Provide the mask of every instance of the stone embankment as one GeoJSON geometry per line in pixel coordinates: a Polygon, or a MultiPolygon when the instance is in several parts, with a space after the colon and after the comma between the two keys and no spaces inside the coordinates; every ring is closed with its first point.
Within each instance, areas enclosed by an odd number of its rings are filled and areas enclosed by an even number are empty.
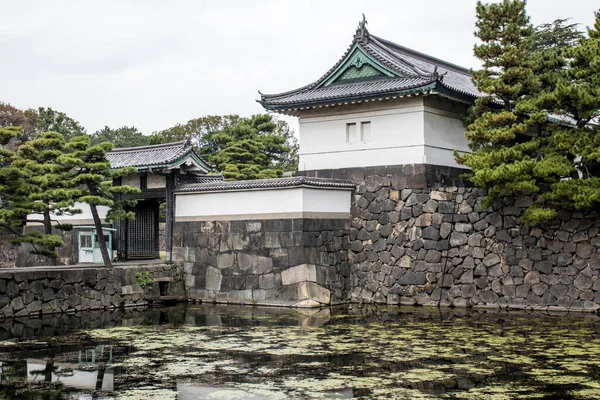
{"type": "Polygon", "coordinates": [[[12,242],[17,236],[10,234],[6,231],[2,230],[0,233],[0,268],[13,268],[16,263],[18,255],[18,247],[12,244],[12,242]]]}
{"type": "Polygon", "coordinates": [[[149,265],[137,265],[117,266],[113,269],[102,267],[54,267],[23,269],[10,269],[0,270],[0,318],[14,317],[91,310],[113,309],[118,307],[147,305],[149,300],[167,298],[185,299],[181,267],[176,265],[153,264],[149,265]],[[147,281],[152,282],[152,288],[142,288],[136,277],[137,272],[148,273],[147,281]]]}
{"type": "Polygon", "coordinates": [[[175,224],[174,237],[174,260],[183,263],[187,297],[192,300],[226,303],[297,307],[317,307],[338,304],[347,300],[350,271],[347,259],[349,219],[299,219],[179,222],[175,224]]]}
{"type": "Polygon", "coordinates": [[[349,259],[352,271],[351,282],[351,297],[353,301],[413,305],[441,304],[454,306],[562,310],[598,310],[600,301],[600,220],[597,214],[561,212],[556,220],[542,227],[530,229],[520,224],[518,217],[531,202],[529,198],[507,199],[495,202],[492,207],[482,208],[485,193],[479,189],[438,186],[434,188],[406,189],[405,183],[392,176],[372,175],[359,182],[353,201],[352,212],[353,217],[349,240],[349,259]]]}

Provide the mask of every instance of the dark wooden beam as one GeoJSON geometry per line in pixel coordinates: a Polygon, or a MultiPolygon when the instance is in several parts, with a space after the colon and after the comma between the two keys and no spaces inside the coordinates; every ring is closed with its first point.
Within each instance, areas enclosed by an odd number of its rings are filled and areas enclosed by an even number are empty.
{"type": "Polygon", "coordinates": [[[174,193],[176,175],[174,170],[171,174],[166,177],[166,187],[165,191],[166,199],[166,217],[165,236],[166,258],[167,263],[172,263],[173,232],[174,220],[174,193]]]}

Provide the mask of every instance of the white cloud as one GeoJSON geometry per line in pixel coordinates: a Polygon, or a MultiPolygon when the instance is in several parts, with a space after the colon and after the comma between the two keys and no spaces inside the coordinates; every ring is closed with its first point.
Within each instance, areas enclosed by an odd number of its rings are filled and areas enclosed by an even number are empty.
{"type": "MultiPolygon", "coordinates": [[[[371,0],[287,1],[118,1],[15,1],[1,0],[4,17],[0,29],[0,99],[22,108],[43,106],[58,109],[77,119],[91,132],[104,126],[135,125],[147,134],[202,115],[235,113],[247,115],[264,111],[255,101],[259,89],[265,93],[286,91],[315,81],[336,62],[350,43],[361,14],[365,13],[372,33],[403,45],[467,67],[477,66],[477,61],[472,56],[475,0],[432,0],[420,2],[371,0]]],[[[529,0],[528,9],[534,25],[569,16],[584,25],[593,24],[594,1],[529,0]]]]}

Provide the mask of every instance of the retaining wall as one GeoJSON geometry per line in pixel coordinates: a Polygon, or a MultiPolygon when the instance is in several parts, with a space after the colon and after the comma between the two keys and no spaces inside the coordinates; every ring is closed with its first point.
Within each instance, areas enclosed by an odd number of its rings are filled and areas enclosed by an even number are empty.
{"type": "Polygon", "coordinates": [[[225,303],[304,307],[311,307],[336,304],[346,301],[349,296],[348,234],[350,227],[350,219],[318,219],[299,218],[295,219],[279,219],[222,221],[175,222],[173,256],[175,261],[183,262],[187,299],[225,303]]]}
{"type": "Polygon", "coordinates": [[[307,173],[319,176],[351,178],[358,184],[352,200],[352,224],[349,236],[349,259],[351,270],[351,297],[352,301],[395,304],[448,305],[459,307],[495,307],[593,311],[600,307],[600,220],[597,213],[561,212],[556,220],[541,227],[530,229],[520,224],[518,218],[524,208],[532,203],[530,198],[505,199],[484,210],[481,204],[486,192],[466,186],[460,179],[460,171],[453,168],[418,165],[349,169],[336,171],[313,171],[307,173]]]}
{"type": "Polygon", "coordinates": [[[56,267],[0,270],[0,318],[71,312],[75,311],[111,309],[126,306],[138,306],[147,305],[149,300],[167,297],[185,300],[181,266],[176,265],[156,264],[157,265],[117,266],[112,269],[101,267],[66,268],[56,267]],[[136,278],[136,272],[148,272],[150,279],[154,282],[152,288],[142,288],[136,278]]]}
{"type": "Polygon", "coordinates": [[[0,230],[0,268],[13,267],[15,266],[18,255],[18,250],[17,246],[13,245],[12,242],[16,237],[15,235],[11,234],[4,230],[0,230]]]}
{"type": "MultiPolygon", "coordinates": [[[[77,230],[66,231],[53,228],[53,234],[60,236],[63,241],[63,246],[57,248],[57,253],[58,257],[56,261],[58,265],[72,265],[78,263],[78,241],[77,230]]],[[[49,265],[50,259],[44,256],[31,254],[32,246],[29,244],[23,244],[13,249],[18,253],[15,259],[16,266],[20,268],[24,267],[41,266],[49,265]]],[[[43,227],[40,225],[33,225],[24,227],[24,232],[29,232],[34,231],[43,232],[43,227]]]]}

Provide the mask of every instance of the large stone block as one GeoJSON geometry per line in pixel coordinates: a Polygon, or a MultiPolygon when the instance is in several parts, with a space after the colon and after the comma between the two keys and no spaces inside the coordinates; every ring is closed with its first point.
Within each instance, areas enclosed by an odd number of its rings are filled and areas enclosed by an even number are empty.
{"type": "Polygon", "coordinates": [[[275,288],[275,278],[274,274],[270,273],[270,274],[259,275],[259,288],[262,289],[271,289],[275,288]]]}
{"type": "Polygon", "coordinates": [[[221,289],[222,277],[221,271],[217,268],[209,266],[207,269],[206,274],[205,289],[209,290],[213,290],[217,291],[221,289]]]}
{"type": "Polygon", "coordinates": [[[232,253],[222,253],[217,256],[217,267],[220,269],[224,269],[233,267],[235,259],[235,255],[232,253]]]}
{"type": "Polygon", "coordinates": [[[594,282],[592,279],[587,276],[583,274],[579,274],[573,283],[574,287],[581,291],[587,290],[591,288],[594,282]]]}
{"type": "Polygon", "coordinates": [[[204,296],[209,297],[213,297],[217,302],[239,304],[253,304],[253,291],[249,289],[244,290],[234,290],[227,292],[220,292],[215,296],[210,296],[209,292],[204,294],[204,296]]]}
{"type": "Polygon", "coordinates": [[[260,256],[256,256],[255,260],[255,264],[252,267],[252,273],[258,275],[269,273],[273,271],[273,260],[269,257],[260,256]]]}
{"type": "Polygon", "coordinates": [[[294,266],[286,269],[281,272],[282,285],[290,285],[302,282],[317,282],[317,273],[316,266],[312,264],[302,264],[300,265],[294,266]]]}
{"type": "Polygon", "coordinates": [[[453,232],[450,236],[450,240],[449,242],[451,247],[457,247],[466,244],[468,241],[468,237],[466,233],[453,232]]]}
{"type": "Polygon", "coordinates": [[[297,284],[297,295],[299,300],[304,300],[308,299],[316,301],[324,305],[330,304],[331,296],[331,291],[313,282],[301,282],[297,284]]]}

